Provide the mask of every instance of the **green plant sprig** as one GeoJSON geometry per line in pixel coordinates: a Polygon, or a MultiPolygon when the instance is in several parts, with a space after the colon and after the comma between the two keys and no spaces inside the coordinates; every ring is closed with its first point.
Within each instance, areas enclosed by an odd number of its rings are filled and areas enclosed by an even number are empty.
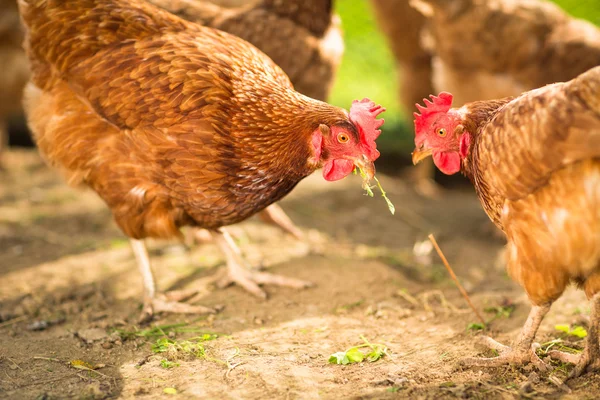
{"type": "Polygon", "coordinates": [[[355,363],[359,363],[366,359],[367,361],[372,362],[378,361],[380,359],[385,355],[391,358],[385,345],[381,344],[372,344],[362,335],[359,337],[363,340],[364,344],[352,347],[343,352],[338,352],[331,354],[328,360],[331,364],[345,365],[355,363]],[[366,354],[360,350],[366,348],[372,350],[366,354]]]}
{"type": "MultiPolygon", "coordinates": [[[[363,169],[357,166],[354,171],[358,170],[362,179],[363,179],[363,183],[362,187],[367,193],[368,197],[375,197],[371,187],[376,187],[370,185],[370,180],[367,175],[363,169]]],[[[392,215],[396,214],[395,213],[395,207],[388,197],[379,180],[374,175],[374,179],[381,193],[387,204],[389,210],[392,215]]]]}

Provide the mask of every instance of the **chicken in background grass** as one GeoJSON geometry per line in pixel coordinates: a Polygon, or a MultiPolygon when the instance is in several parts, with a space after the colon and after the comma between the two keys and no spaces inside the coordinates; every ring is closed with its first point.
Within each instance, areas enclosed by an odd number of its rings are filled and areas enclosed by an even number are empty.
{"type": "MultiPolygon", "coordinates": [[[[289,77],[296,91],[314,99],[326,101],[342,58],[344,47],[339,17],[333,13],[333,0],[262,0],[235,2],[240,4],[222,6],[223,0],[148,0],[152,3],[186,20],[233,34],[251,43],[273,60],[289,77]]],[[[258,214],[262,219],[275,224],[298,239],[303,239],[302,231],[297,228],[278,205],[273,204],[258,214]]],[[[202,232],[196,237],[207,237],[202,232]]],[[[426,95],[428,91],[418,98],[426,95]]]]}
{"type": "Polygon", "coordinates": [[[1,162],[2,153],[8,142],[7,119],[11,116],[22,112],[21,105],[21,100],[24,87],[29,77],[29,70],[26,56],[22,50],[23,32],[20,23],[17,4],[16,0],[0,0],[0,166],[1,162]]]}
{"type": "MultiPolygon", "coordinates": [[[[431,55],[423,47],[420,42],[421,32],[425,23],[425,17],[410,5],[410,0],[371,0],[379,27],[386,37],[396,63],[397,77],[399,81],[398,96],[405,112],[409,113],[417,102],[434,91],[432,81],[431,55]]],[[[439,188],[433,180],[434,170],[433,162],[422,162],[411,174],[418,192],[429,197],[439,194],[439,188]]]]}
{"type": "Polygon", "coordinates": [[[410,0],[412,4],[427,17],[423,44],[432,54],[433,79],[435,92],[447,91],[453,93],[455,105],[459,106],[472,101],[496,99],[516,95],[551,83],[568,81],[600,64],[600,28],[589,22],[571,17],[558,6],[545,0],[410,0]]]}
{"type": "Polygon", "coordinates": [[[497,366],[503,364],[532,362],[541,369],[549,368],[538,357],[532,344],[540,323],[554,301],[560,297],[568,284],[572,282],[584,290],[591,303],[591,320],[584,351],[578,359],[573,355],[553,351],[553,356],[577,363],[571,376],[579,376],[589,367],[600,367],[600,340],[598,331],[600,322],[600,67],[596,67],[569,82],[550,85],[523,94],[519,97],[469,103],[457,109],[451,107],[453,96],[445,92],[425,103],[425,107],[417,105],[420,114],[415,113],[415,149],[413,159],[414,164],[431,155],[436,166],[447,175],[461,172],[471,180],[486,213],[507,236],[507,268],[511,277],[523,286],[533,307],[513,349],[486,338],[487,345],[499,351],[501,356],[494,358],[465,360],[470,365],[497,366]]]}
{"type": "Polygon", "coordinates": [[[373,163],[379,156],[375,142],[383,122],[375,117],[385,110],[367,99],[353,102],[350,112],[307,97],[295,91],[283,71],[252,45],[230,34],[188,22],[141,0],[77,0],[66,2],[19,0],[20,10],[27,29],[26,48],[32,65],[32,79],[25,92],[28,120],[40,150],[48,162],[63,171],[71,184],[83,183],[95,190],[111,209],[118,225],[130,239],[144,282],[145,292],[143,318],[160,311],[210,314],[211,308],[179,303],[190,291],[171,292],[170,296],[156,294],[148,255],[142,239],[148,237],[167,238],[180,236],[180,227],[188,225],[209,229],[226,258],[228,269],[214,280],[219,288],[235,282],[258,297],[267,297],[259,284],[272,284],[301,288],[308,286],[307,282],[248,269],[235,243],[222,227],[242,221],[288,194],[300,180],[322,167],[324,179],[331,181],[342,179],[360,167],[370,179],[375,175],[373,163]]]}

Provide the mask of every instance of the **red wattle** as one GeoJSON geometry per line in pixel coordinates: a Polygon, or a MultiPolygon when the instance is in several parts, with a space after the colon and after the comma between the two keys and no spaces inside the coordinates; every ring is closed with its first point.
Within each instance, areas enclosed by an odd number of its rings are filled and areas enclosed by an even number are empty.
{"type": "Polygon", "coordinates": [[[444,174],[451,175],[456,173],[460,171],[461,165],[460,156],[458,152],[433,152],[433,159],[434,163],[444,174]]]}
{"type": "Polygon", "coordinates": [[[328,181],[332,181],[339,180],[345,177],[351,173],[354,168],[354,164],[352,161],[344,159],[334,159],[326,162],[323,168],[323,177],[328,181]]]}

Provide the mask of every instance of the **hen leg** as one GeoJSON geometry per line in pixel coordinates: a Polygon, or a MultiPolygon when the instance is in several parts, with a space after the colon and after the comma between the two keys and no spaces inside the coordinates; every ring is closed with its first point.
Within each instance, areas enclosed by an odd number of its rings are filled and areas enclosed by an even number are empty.
{"type": "Polygon", "coordinates": [[[129,239],[140,271],[142,275],[144,287],[144,303],[140,319],[140,321],[148,321],[155,313],[162,312],[166,312],[192,314],[208,314],[217,312],[213,309],[207,307],[190,305],[178,302],[194,295],[197,291],[173,291],[162,294],[157,294],[155,288],[155,283],[152,271],[150,266],[149,257],[144,242],[141,240],[129,239]]]}
{"type": "Polygon", "coordinates": [[[531,362],[540,370],[545,372],[550,367],[542,361],[536,354],[534,345],[532,344],[540,324],[544,317],[550,309],[550,304],[541,306],[533,306],[531,310],[514,348],[503,345],[488,337],[484,337],[484,344],[490,348],[496,350],[501,354],[497,357],[489,358],[471,358],[462,360],[463,365],[493,367],[507,364],[522,365],[531,362]]]}
{"type": "Polygon", "coordinates": [[[305,281],[272,274],[258,271],[252,271],[248,269],[246,264],[242,257],[241,252],[227,231],[226,230],[212,231],[215,242],[226,256],[227,267],[226,275],[217,281],[217,287],[225,287],[235,282],[254,295],[263,299],[267,297],[266,293],[258,286],[261,284],[268,284],[296,288],[306,288],[312,286],[312,283],[305,281]]]}
{"type": "Polygon", "coordinates": [[[549,354],[552,358],[571,363],[576,364],[574,370],[570,373],[569,378],[578,377],[589,370],[596,370],[600,369],[600,337],[599,333],[600,325],[600,292],[592,298],[591,303],[590,324],[586,338],[585,346],[582,354],[578,355],[557,351],[551,351],[549,354]]]}
{"type": "MultiPolygon", "coordinates": [[[[276,226],[285,232],[291,235],[301,241],[305,239],[304,233],[295,225],[280,206],[276,204],[272,204],[258,214],[262,221],[276,226]]],[[[209,230],[197,228],[189,231],[186,237],[186,245],[190,246],[194,241],[199,244],[208,243],[212,241],[212,237],[209,230]]]]}
{"type": "Polygon", "coordinates": [[[287,233],[299,240],[304,240],[304,235],[302,231],[296,226],[279,205],[275,204],[272,204],[269,206],[259,214],[260,218],[264,221],[268,223],[272,224],[278,227],[287,233]]]}

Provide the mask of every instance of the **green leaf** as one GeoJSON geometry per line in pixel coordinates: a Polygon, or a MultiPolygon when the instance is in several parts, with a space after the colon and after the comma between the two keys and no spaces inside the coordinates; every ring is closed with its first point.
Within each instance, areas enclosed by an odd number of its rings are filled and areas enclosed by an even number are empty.
{"type": "Polygon", "coordinates": [[[170,388],[164,388],[163,391],[166,394],[171,394],[173,395],[178,393],[177,390],[177,389],[169,387],[170,388]]]}
{"type": "Polygon", "coordinates": [[[358,363],[362,362],[365,357],[365,355],[357,348],[352,348],[347,351],[346,352],[346,356],[348,359],[350,364],[351,363],[358,363]]]}
{"type": "Polygon", "coordinates": [[[386,347],[378,345],[373,345],[373,351],[369,353],[368,353],[366,357],[369,362],[374,362],[379,360],[385,354],[386,348],[386,347]]]}
{"type": "Polygon", "coordinates": [[[559,324],[561,325],[555,325],[555,329],[559,331],[563,332],[568,335],[573,336],[580,338],[584,338],[588,335],[586,329],[580,326],[575,325],[572,329],[569,325],[563,324],[559,324]]]}
{"type": "Polygon", "coordinates": [[[179,367],[180,365],[179,363],[163,359],[160,363],[161,367],[168,369],[176,367],[179,367]]]}
{"type": "Polygon", "coordinates": [[[155,344],[152,344],[151,349],[154,353],[159,353],[166,352],[170,349],[168,348],[172,346],[176,343],[172,340],[167,338],[161,338],[157,340],[155,344]]]}
{"type": "Polygon", "coordinates": [[[485,328],[484,324],[478,323],[471,323],[467,326],[467,330],[471,330],[475,331],[480,330],[484,330],[485,328]]]}
{"type": "Polygon", "coordinates": [[[330,355],[329,359],[329,363],[331,363],[341,365],[345,365],[349,363],[349,360],[347,356],[346,357],[346,352],[338,352],[331,355],[330,355]]]}
{"type": "Polygon", "coordinates": [[[570,335],[575,336],[580,338],[584,338],[587,336],[587,332],[586,329],[580,326],[574,326],[574,327],[569,333],[570,335]]]}

